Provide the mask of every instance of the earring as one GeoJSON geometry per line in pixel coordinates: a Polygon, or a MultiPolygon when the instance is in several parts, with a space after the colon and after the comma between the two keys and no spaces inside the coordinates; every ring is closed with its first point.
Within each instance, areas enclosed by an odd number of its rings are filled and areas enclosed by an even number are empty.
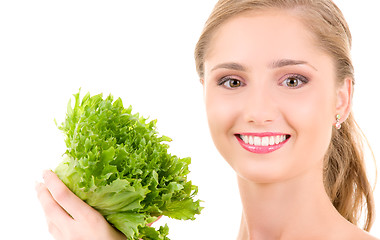
{"type": "Polygon", "coordinates": [[[335,126],[337,130],[338,128],[338,131],[341,127],[340,119],[341,117],[338,113],[336,116],[336,123],[335,126]]]}

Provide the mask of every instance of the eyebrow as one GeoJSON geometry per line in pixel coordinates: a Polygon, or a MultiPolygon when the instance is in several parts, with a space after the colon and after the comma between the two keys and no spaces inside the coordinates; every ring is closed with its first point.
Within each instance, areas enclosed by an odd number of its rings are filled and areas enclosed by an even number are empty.
{"type": "Polygon", "coordinates": [[[307,65],[312,68],[316,71],[318,71],[315,67],[306,61],[301,60],[285,59],[279,59],[281,60],[274,61],[270,66],[270,68],[279,68],[287,66],[298,65],[307,65]]]}
{"type": "Polygon", "coordinates": [[[225,69],[229,69],[239,71],[246,71],[246,68],[242,65],[237,63],[231,62],[227,62],[229,63],[222,63],[215,66],[210,70],[213,71],[217,69],[223,68],[225,69]]]}
{"type": "MultiPolygon", "coordinates": [[[[307,65],[312,68],[316,71],[318,71],[315,67],[306,61],[301,60],[285,59],[281,59],[273,62],[268,66],[271,68],[279,68],[287,66],[298,65],[307,65]]],[[[228,62],[226,63],[222,63],[215,66],[210,70],[213,71],[221,68],[223,69],[227,69],[239,71],[247,71],[246,67],[238,63],[232,62],[228,62]]]]}

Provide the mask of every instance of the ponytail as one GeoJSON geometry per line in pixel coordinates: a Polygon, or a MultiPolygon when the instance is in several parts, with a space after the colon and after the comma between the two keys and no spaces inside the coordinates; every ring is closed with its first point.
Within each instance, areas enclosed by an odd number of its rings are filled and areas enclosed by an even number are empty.
{"type": "Polygon", "coordinates": [[[363,136],[359,127],[351,114],[348,119],[343,123],[341,129],[337,130],[334,128],[330,145],[324,161],[324,182],[326,191],[330,199],[334,206],[342,216],[352,223],[358,225],[359,220],[365,203],[366,203],[366,216],[363,229],[369,231],[374,221],[374,212],[375,214],[373,192],[371,186],[366,175],[362,140],[363,136]]]}

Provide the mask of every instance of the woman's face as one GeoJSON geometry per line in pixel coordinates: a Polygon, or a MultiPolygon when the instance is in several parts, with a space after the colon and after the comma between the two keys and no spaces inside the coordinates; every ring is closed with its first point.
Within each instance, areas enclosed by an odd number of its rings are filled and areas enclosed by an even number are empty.
{"type": "Polygon", "coordinates": [[[316,46],[312,35],[297,18],[283,12],[272,11],[259,14],[246,13],[228,20],[217,30],[212,39],[205,60],[205,76],[203,80],[205,102],[209,125],[213,141],[222,155],[239,175],[249,180],[262,183],[282,181],[310,172],[322,174],[323,158],[329,146],[337,108],[337,92],[334,79],[335,75],[333,60],[316,46]]]}

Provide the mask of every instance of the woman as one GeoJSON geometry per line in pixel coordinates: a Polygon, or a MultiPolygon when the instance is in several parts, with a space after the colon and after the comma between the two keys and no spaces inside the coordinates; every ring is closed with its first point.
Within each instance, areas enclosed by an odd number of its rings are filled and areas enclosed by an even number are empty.
{"type": "MultiPolygon", "coordinates": [[[[374,205],[371,188],[366,176],[357,127],[350,112],[354,81],[353,68],[350,57],[351,36],[347,25],[339,9],[329,0],[221,0],[217,4],[206,24],[195,50],[196,65],[203,87],[207,114],[212,137],[216,147],[237,174],[243,208],[243,212],[238,239],[376,239],[367,234],[373,222],[374,205]],[[367,211],[364,231],[356,227],[363,202],[367,211]]],[[[125,238],[108,225],[101,215],[81,201],[66,188],[52,172],[47,171],[44,175],[45,183],[37,185],[37,191],[48,220],[50,232],[56,239],[70,239],[74,236],[78,239],[121,239],[125,238]]]]}

